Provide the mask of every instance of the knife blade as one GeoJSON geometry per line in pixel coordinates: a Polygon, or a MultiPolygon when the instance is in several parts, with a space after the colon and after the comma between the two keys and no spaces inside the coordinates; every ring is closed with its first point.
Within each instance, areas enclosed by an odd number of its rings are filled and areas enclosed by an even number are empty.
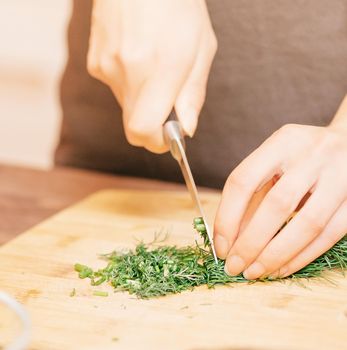
{"type": "Polygon", "coordinates": [[[178,163],[182,172],[186,185],[193,201],[200,215],[203,219],[210,244],[213,256],[216,263],[218,263],[213,240],[199,196],[197,188],[193,177],[185,151],[185,147],[184,134],[180,124],[171,113],[168,121],[164,125],[164,138],[170,148],[170,151],[173,157],[178,163]]]}

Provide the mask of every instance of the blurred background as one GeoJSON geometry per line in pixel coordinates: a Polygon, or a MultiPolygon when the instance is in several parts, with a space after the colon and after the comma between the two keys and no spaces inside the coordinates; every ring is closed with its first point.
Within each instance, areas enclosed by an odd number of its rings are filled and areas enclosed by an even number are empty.
{"type": "Polygon", "coordinates": [[[41,168],[49,168],[52,164],[52,158],[57,139],[60,124],[59,85],[62,72],[67,58],[66,43],[66,32],[72,4],[70,0],[49,1],[45,0],[0,0],[0,163],[17,164],[41,168]]]}

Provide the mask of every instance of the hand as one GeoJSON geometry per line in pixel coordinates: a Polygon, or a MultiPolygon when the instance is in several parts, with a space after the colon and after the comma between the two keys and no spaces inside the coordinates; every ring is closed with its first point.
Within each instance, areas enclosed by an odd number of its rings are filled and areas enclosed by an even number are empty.
{"type": "Polygon", "coordinates": [[[163,139],[162,126],[174,106],[185,133],[193,137],[198,121],[198,116],[204,102],[206,86],[211,64],[217,49],[217,42],[211,24],[205,2],[200,0],[94,0],[90,41],[87,62],[89,74],[107,84],[112,90],[123,110],[123,122],[127,139],[132,145],[144,147],[153,152],[160,153],[168,151],[163,139]]]}
{"type": "Polygon", "coordinates": [[[224,188],[221,202],[216,216],[214,238],[218,256],[226,261],[226,272],[231,275],[236,275],[242,272],[247,279],[255,279],[268,276],[275,277],[286,277],[302,268],[329,249],[347,233],[347,130],[337,126],[319,127],[296,125],[286,125],[276,132],[248,157],[231,173],[224,188]],[[278,231],[290,216],[297,211],[297,213],[287,225],[277,234],[278,231]]]}

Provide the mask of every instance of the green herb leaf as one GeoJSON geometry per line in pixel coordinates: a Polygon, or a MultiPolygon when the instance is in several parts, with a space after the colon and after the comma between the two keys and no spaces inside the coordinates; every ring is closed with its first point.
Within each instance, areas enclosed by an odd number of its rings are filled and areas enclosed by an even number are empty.
{"type": "MultiPolygon", "coordinates": [[[[235,276],[228,276],[224,271],[224,261],[220,260],[216,264],[212,255],[208,249],[209,245],[207,234],[203,228],[204,224],[201,218],[195,218],[194,224],[204,241],[204,248],[198,245],[185,247],[167,246],[162,246],[152,249],[147,245],[141,243],[137,245],[135,250],[122,254],[115,252],[102,256],[108,263],[105,268],[94,271],[89,267],[79,264],[75,264],[75,269],[79,274],[79,278],[89,278],[92,285],[98,285],[104,282],[108,282],[118,291],[126,291],[141,298],[150,298],[185,291],[201,285],[206,285],[210,288],[218,284],[239,283],[250,282],[241,275],[235,276]]],[[[294,280],[321,276],[326,269],[334,269],[343,270],[347,269],[347,235],[341,241],[320,257],[304,268],[287,278],[294,280]]],[[[95,291],[94,295],[107,297],[108,293],[95,291]]],[[[270,279],[263,279],[269,282],[270,279]]]]}

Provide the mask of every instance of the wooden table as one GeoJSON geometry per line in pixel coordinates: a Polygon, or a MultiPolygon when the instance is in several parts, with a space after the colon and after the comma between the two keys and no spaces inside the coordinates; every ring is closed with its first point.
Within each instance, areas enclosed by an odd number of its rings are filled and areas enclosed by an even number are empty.
{"type": "Polygon", "coordinates": [[[0,165],[0,245],[55,213],[94,192],[101,189],[112,188],[153,189],[180,190],[184,190],[184,186],[179,184],[167,183],[158,181],[135,178],[116,176],[90,171],[71,168],[55,168],[48,171],[25,168],[6,165],[0,165]]]}

